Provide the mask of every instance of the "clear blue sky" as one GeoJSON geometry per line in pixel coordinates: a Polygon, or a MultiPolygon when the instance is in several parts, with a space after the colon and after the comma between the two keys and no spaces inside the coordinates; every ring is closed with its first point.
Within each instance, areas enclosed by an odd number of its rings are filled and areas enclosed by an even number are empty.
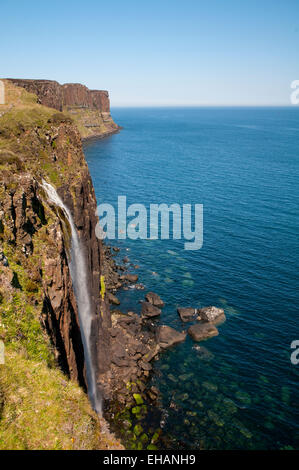
{"type": "Polygon", "coordinates": [[[134,0],[72,0],[51,1],[35,0],[0,0],[0,77],[40,78],[54,79],[60,82],[81,82],[92,88],[109,89],[112,105],[289,105],[290,83],[299,77],[299,0],[134,0]]]}

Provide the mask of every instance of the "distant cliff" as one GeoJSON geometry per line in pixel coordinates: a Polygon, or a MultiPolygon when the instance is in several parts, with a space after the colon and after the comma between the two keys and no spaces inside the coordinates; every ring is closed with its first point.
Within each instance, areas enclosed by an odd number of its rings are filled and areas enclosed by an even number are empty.
{"type": "Polygon", "coordinates": [[[38,96],[38,102],[43,105],[61,111],[66,112],[70,115],[77,125],[83,139],[94,137],[104,137],[119,131],[119,127],[114,122],[111,116],[110,109],[110,103],[108,91],[102,90],[90,90],[85,86],[81,84],[71,83],[62,85],[55,81],[49,80],[19,79],[11,79],[10,77],[9,81],[18,86],[25,88],[28,92],[33,93],[38,96]]]}

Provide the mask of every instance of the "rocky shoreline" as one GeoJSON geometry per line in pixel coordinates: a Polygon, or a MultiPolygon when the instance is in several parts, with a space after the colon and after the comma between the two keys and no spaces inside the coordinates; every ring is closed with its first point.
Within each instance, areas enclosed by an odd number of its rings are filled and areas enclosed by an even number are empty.
{"type": "Polygon", "coordinates": [[[167,325],[158,325],[155,320],[160,318],[165,304],[158,294],[146,291],[139,314],[132,311],[122,313],[120,303],[116,295],[118,290],[127,289],[131,286],[138,289],[144,289],[143,284],[137,284],[138,274],[127,273],[128,257],[123,258],[124,264],[116,264],[114,257],[121,249],[104,245],[104,269],[108,298],[110,303],[112,324],[110,329],[112,358],[110,370],[100,378],[99,385],[106,401],[105,413],[113,431],[123,439],[124,444],[132,448],[138,448],[138,442],[143,441],[143,445],[148,441],[147,449],[155,449],[159,442],[161,430],[157,430],[159,437],[143,435],[141,422],[146,419],[149,409],[158,408],[161,403],[161,398],[159,388],[149,385],[150,379],[154,371],[154,363],[165,350],[185,341],[188,333],[195,343],[219,334],[215,325],[226,320],[223,309],[212,306],[199,309],[193,308],[178,308],[177,312],[182,322],[182,331],[178,331],[167,325]],[[186,322],[193,323],[188,329],[184,329],[186,322]]]}
{"type": "Polygon", "coordinates": [[[116,134],[120,132],[123,128],[122,126],[118,126],[114,129],[110,130],[101,132],[97,134],[90,135],[83,137],[82,138],[82,143],[90,142],[103,139],[111,136],[116,134]]]}

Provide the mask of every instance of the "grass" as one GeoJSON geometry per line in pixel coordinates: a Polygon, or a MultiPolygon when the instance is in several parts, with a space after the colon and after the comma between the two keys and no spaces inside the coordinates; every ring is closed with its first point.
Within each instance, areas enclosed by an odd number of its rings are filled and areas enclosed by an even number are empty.
{"type": "Polygon", "coordinates": [[[92,412],[87,398],[83,391],[74,383],[66,379],[58,369],[49,369],[43,361],[28,360],[8,347],[5,356],[6,360],[5,365],[0,366],[0,407],[1,411],[0,428],[0,448],[21,450],[32,449],[95,449],[101,446],[101,427],[96,415],[92,412]]]}

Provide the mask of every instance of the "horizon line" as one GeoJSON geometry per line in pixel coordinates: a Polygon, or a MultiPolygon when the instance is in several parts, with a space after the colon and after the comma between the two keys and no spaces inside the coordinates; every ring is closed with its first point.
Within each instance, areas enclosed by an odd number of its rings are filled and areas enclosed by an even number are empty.
{"type": "Polygon", "coordinates": [[[114,108],[296,108],[296,106],[299,110],[299,105],[289,104],[237,104],[239,105],[233,104],[193,104],[195,105],[189,104],[152,104],[154,105],[148,104],[111,104],[111,109],[114,108]]]}

